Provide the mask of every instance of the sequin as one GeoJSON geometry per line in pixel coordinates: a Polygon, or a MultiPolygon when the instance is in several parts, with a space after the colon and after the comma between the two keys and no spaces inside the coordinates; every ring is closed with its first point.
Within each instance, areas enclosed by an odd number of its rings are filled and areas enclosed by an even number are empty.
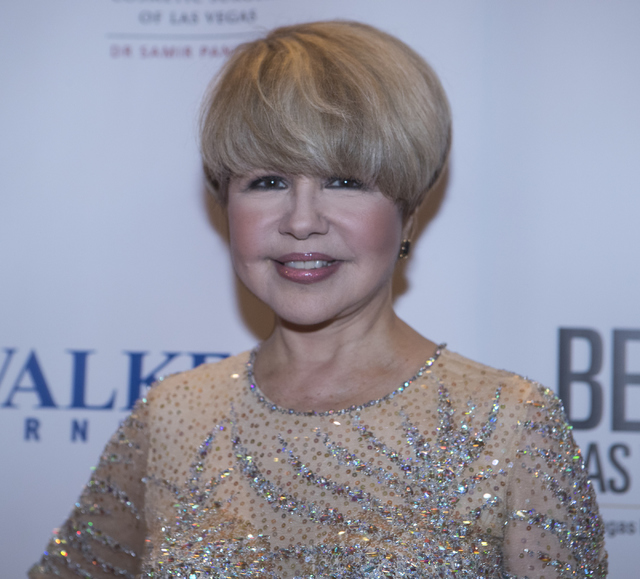
{"type": "Polygon", "coordinates": [[[264,397],[252,377],[248,353],[168,378],[151,390],[111,440],[71,516],[54,537],[31,577],[61,577],[245,578],[484,578],[601,578],[607,576],[603,532],[593,491],[561,406],[551,392],[516,375],[487,368],[445,350],[389,395],[361,406],[329,412],[303,413],[277,407],[264,397]]]}

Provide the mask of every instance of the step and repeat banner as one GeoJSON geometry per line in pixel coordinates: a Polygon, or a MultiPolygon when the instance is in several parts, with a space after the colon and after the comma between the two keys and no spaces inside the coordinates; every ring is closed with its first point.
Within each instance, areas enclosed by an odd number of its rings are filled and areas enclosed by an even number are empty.
{"type": "Polygon", "coordinates": [[[397,35],[417,50],[435,67],[450,97],[454,120],[454,142],[450,167],[444,183],[420,214],[420,234],[410,260],[396,273],[397,312],[424,335],[476,360],[526,375],[553,388],[563,399],[601,503],[613,579],[637,576],[636,554],[640,549],[640,111],[640,4],[633,0],[538,0],[531,2],[456,0],[50,0],[13,1],[0,6],[0,247],[2,279],[0,293],[0,579],[21,577],[40,554],[52,530],[65,519],[107,439],[138,397],[158,377],[248,349],[269,332],[270,316],[235,280],[228,260],[224,220],[204,191],[197,146],[198,105],[209,82],[234,47],[278,25],[333,18],[362,20],[397,35]]]}

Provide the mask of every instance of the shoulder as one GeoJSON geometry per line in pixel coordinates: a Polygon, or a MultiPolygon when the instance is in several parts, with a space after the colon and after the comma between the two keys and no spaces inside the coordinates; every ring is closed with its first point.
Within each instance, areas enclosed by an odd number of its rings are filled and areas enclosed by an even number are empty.
{"type": "Polygon", "coordinates": [[[228,420],[235,401],[239,399],[243,390],[246,363],[250,354],[246,352],[214,363],[204,364],[190,370],[170,375],[154,384],[144,397],[139,400],[128,420],[130,424],[141,425],[136,429],[146,434],[151,460],[149,473],[168,472],[177,468],[188,468],[190,459],[196,456],[198,449],[214,427],[228,420]]]}
{"type": "Polygon", "coordinates": [[[441,392],[445,391],[447,400],[451,400],[451,408],[463,410],[476,416],[469,421],[479,420],[476,425],[482,425],[482,430],[500,444],[500,452],[508,452],[511,461],[525,456],[536,465],[541,456],[561,458],[572,465],[579,452],[572,435],[572,429],[567,420],[562,403],[553,391],[534,381],[512,372],[493,368],[445,350],[439,359],[440,365],[434,365],[434,372],[440,383],[441,392]]]}
{"type": "Polygon", "coordinates": [[[203,364],[190,370],[169,375],[162,378],[154,384],[145,397],[148,404],[154,406],[170,403],[190,406],[214,404],[218,406],[232,399],[241,386],[250,353],[248,351],[237,355],[229,357],[214,363],[203,364]]]}
{"type": "Polygon", "coordinates": [[[491,367],[445,349],[434,366],[434,372],[454,397],[463,397],[468,399],[489,400],[498,397],[502,411],[509,410],[517,420],[535,419],[543,414],[550,414],[559,421],[565,421],[562,404],[553,391],[537,382],[513,372],[491,367]]]}

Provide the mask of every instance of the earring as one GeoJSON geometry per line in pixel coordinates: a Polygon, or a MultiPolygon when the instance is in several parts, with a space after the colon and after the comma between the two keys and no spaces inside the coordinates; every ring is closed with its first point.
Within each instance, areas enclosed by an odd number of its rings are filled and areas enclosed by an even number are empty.
{"type": "Polygon", "coordinates": [[[411,240],[409,239],[405,239],[401,242],[399,254],[398,255],[399,259],[406,259],[408,256],[410,252],[411,246],[411,240]]]}

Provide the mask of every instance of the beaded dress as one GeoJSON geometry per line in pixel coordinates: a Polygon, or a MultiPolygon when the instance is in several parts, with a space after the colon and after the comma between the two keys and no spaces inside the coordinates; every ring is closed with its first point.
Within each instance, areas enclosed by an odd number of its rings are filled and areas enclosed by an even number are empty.
{"type": "Polygon", "coordinates": [[[606,553],[594,493],[561,406],[550,391],[517,375],[484,366],[444,349],[398,389],[380,400],[344,410],[320,413],[291,412],[273,405],[264,398],[252,378],[249,352],[167,378],[149,391],[109,442],[92,477],[66,523],[57,531],[40,563],[32,568],[29,577],[139,578],[390,578],[606,578],[606,553]]]}

